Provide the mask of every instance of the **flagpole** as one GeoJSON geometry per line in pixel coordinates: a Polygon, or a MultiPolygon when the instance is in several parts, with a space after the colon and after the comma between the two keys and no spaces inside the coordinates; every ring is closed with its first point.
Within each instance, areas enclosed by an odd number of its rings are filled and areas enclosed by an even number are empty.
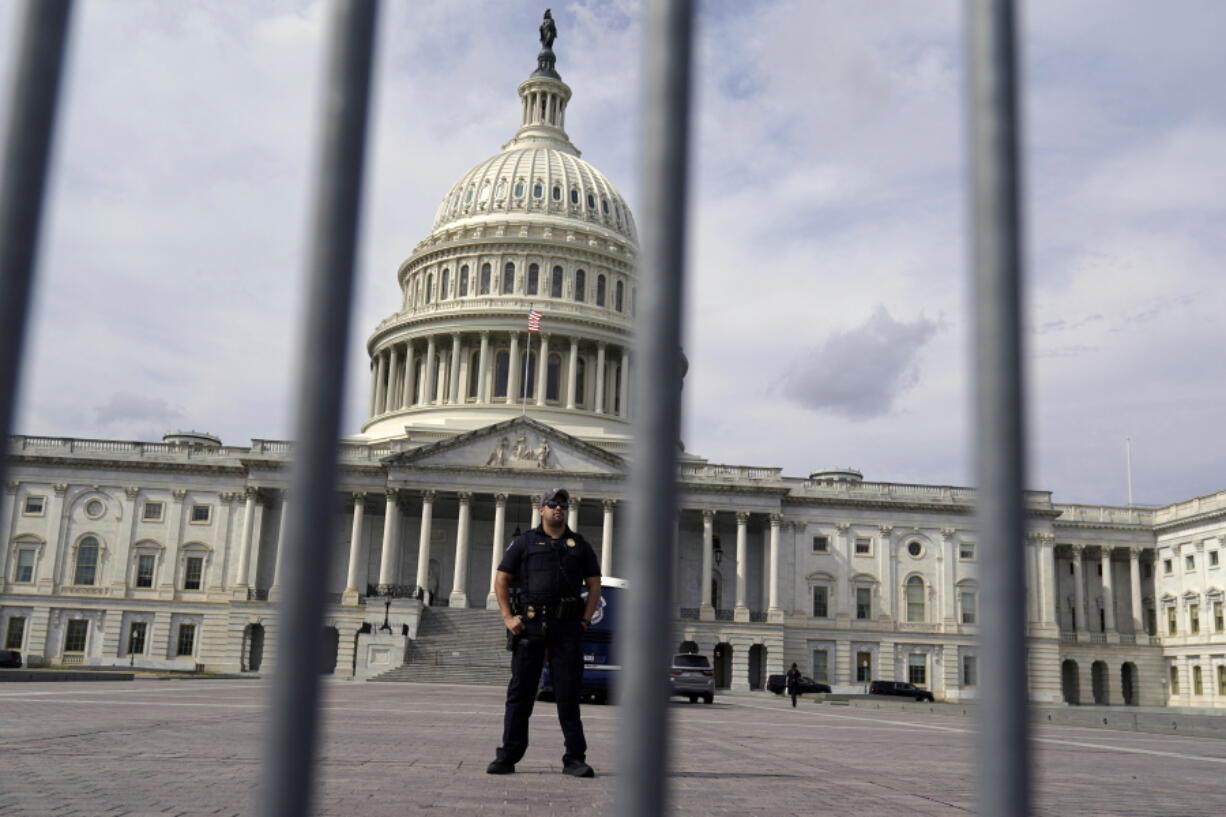
{"type": "MultiPolygon", "coordinates": [[[[528,363],[531,358],[531,338],[532,334],[530,327],[526,332],[525,357],[521,369],[521,374],[523,381],[521,389],[521,416],[526,416],[526,398],[528,386],[528,363]]],[[[530,317],[534,307],[530,303],[530,317]]]]}

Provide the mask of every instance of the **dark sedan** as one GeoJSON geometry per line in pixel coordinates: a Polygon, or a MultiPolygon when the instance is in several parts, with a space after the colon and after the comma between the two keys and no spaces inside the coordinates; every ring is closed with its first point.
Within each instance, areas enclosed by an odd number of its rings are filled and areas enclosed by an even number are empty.
{"type": "Polygon", "coordinates": [[[0,667],[9,668],[21,668],[23,664],[20,652],[9,650],[0,650],[0,667]]]}
{"type": "MultiPolygon", "coordinates": [[[[798,694],[815,693],[829,693],[833,690],[828,684],[817,682],[808,677],[802,676],[798,682],[797,689],[798,694]]],[[[778,695],[783,695],[786,691],[786,675],[779,674],[769,676],[766,685],[767,690],[778,695]]]]}
{"type": "Polygon", "coordinates": [[[910,683],[893,681],[871,681],[867,692],[871,695],[882,695],[906,697],[912,698],[917,702],[934,702],[934,697],[931,691],[918,687],[910,683]]]}

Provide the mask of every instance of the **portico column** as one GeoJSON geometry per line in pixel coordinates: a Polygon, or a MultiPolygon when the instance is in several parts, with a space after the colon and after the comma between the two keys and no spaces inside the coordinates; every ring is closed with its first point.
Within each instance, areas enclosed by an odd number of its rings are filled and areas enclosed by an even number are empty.
{"type": "Polygon", "coordinates": [[[452,607],[468,607],[468,601],[466,592],[470,512],[472,493],[461,491],[458,495],[459,505],[456,539],[456,552],[452,588],[448,603],[452,607]]]}
{"type": "Polygon", "coordinates": [[[356,491],[353,495],[353,516],[346,583],[346,587],[342,597],[342,604],[356,605],[361,594],[358,586],[361,550],[364,537],[364,512],[366,493],[356,491]]]}
{"type": "Polygon", "coordinates": [[[614,513],[616,501],[612,499],[602,499],[603,516],[601,554],[601,573],[606,576],[613,575],[613,535],[614,513]]]}
{"type": "Polygon", "coordinates": [[[530,528],[534,529],[541,524],[540,505],[542,498],[540,495],[535,495],[530,498],[532,505],[532,512],[530,524],[530,528]]]}
{"type": "Polygon", "coordinates": [[[606,366],[606,343],[600,342],[597,347],[597,358],[595,382],[595,395],[594,400],[596,413],[601,414],[605,414],[605,388],[606,366]]]}
{"type": "Polygon", "coordinates": [[[379,378],[378,377],[378,357],[373,357],[370,362],[369,370],[370,380],[370,387],[368,411],[368,416],[373,418],[377,413],[377,405],[379,378]]]}
{"type": "Polygon", "coordinates": [[[780,527],[783,519],[777,514],[772,514],[770,518],[770,531],[769,550],[770,556],[768,594],[768,618],[777,617],[781,620],[782,612],[779,603],[779,577],[780,527]]]}
{"type": "Polygon", "coordinates": [[[1057,626],[1058,620],[1058,607],[1056,577],[1055,536],[1051,534],[1044,534],[1040,537],[1039,544],[1040,587],[1042,594],[1040,620],[1045,624],[1052,626],[1057,626]]]}
{"type": "Polygon", "coordinates": [[[403,383],[401,391],[401,408],[408,408],[416,401],[415,363],[413,345],[412,341],[408,341],[405,345],[405,354],[403,383]]]}
{"type": "MultiPolygon", "coordinates": [[[[852,560],[852,547],[850,534],[850,523],[840,522],[835,524],[836,532],[835,550],[838,557],[836,564],[837,599],[836,616],[850,620],[853,614],[853,597],[851,564],[852,560]]],[[[892,582],[889,577],[890,570],[888,564],[883,567],[884,573],[881,579],[883,583],[888,583],[892,588],[892,582]]]]}
{"type": "Polygon", "coordinates": [[[581,498],[577,496],[571,496],[568,508],[568,525],[572,531],[578,532],[580,524],[579,518],[581,503],[581,498]]]}
{"type": "Polygon", "coordinates": [[[422,504],[417,567],[416,576],[416,583],[422,595],[422,599],[428,604],[430,600],[428,587],[432,515],[433,502],[435,497],[435,490],[424,490],[422,494],[422,504]]]}
{"type": "Polygon", "coordinates": [[[436,389],[436,348],[434,336],[429,336],[427,346],[424,375],[425,380],[421,403],[428,405],[434,402],[436,389]]]}
{"type": "Polygon", "coordinates": [[[578,367],[578,337],[571,336],[568,372],[566,407],[573,410],[576,406],[578,367]]]}
{"type": "Polygon", "coordinates": [[[247,488],[242,535],[234,584],[238,587],[245,588],[249,586],[249,570],[257,495],[257,490],[253,488],[247,488]]]}
{"type": "Polygon", "coordinates": [[[453,405],[459,403],[460,387],[461,336],[459,332],[452,333],[452,347],[450,365],[450,385],[448,401],[453,405]]]}
{"type": "Polygon", "coordinates": [[[545,333],[540,333],[539,353],[537,362],[536,381],[536,405],[541,406],[546,406],[546,394],[549,352],[549,335],[545,333]]]}
{"type": "Polygon", "coordinates": [[[1083,545],[1072,545],[1073,559],[1073,573],[1075,597],[1076,630],[1078,634],[1088,631],[1086,616],[1085,594],[1083,564],[1083,545]]]}
{"type": "Polygon", "coordinates": [[[713,562],[713,531],[714,511],[703,509],[702,514],[703,531],[701,571],[701,601],[699,614],[700,620],[715,620],[715,615],[712,596],[713,562]]]}
{"type": "Polygon", "coordinates": [[[386,386],[386,371],[387,359],[385,353],[381,352],[378,355],[378,363],[376,373],[376,386],[375,397],[372,415],[382,414],[385,410],[386,386]]]}
{"type": "Polygon", "coordinates": [[[379,579],[379,591],[385,591],[397,583],[399,555],[398,540],[399,517],[398,494],[397,489],[385,489],[385,511],[379,579]]]}
{"type": "Polygon", "coordinates": [[[621,416],[628,418],[631,416],[630,406],[631,396],[631,385],[630,356],[628,351],[623,350],[622,363],[622,389],[621,416]]]}
{"type": "Polygon", "coordinates": [[[491,554],[490,579],[486,605],[488,609],[498,609],[495,593],[495,584],[497,576],[497,569],[502,557],[503,551],[508,545],[505,535],[505,522],[507,494],[500,493],[495,495],[495,513],[491,554]]]}
{"type": "Polygon", "coordinates": [[[737,561],[736,570],[736,597],[734,613],[734,621],[749,621],[749,612],[746,601],[747,569],[748,562],[747,551],[747,524],[750,514],[746,512],[736,512],[737,527],[736,556],[737,561]]]}
{"type": "Polygon", "coordinates": [[[277,550],[274,562],[274,570],[271,588],[279,588],[279,581],[282,575],[284,563],[284,555],[287,544],[286,533],[289,516],[288,492],[282,492],[282,496],[278,534],[277,550]]]}
{"type": "Polygon", "coordinates": [[[483,330],[480,334],[480,347],[478,365],[478,385],[476,399],[479,404],[489,403],[489,390],[488,385],[489,381],[488,372],[489,330],[483,330]]]}
{"type": "Polygon", "coordinates": [[[389,360],[387,371],[387,379],[385,397],[384,411],[387,412],[393,411],[396,407],[398,402],[396,398],[396,385],[398,380],[399,368],[399,351],[397,346],[393,346],[388,352],[389,360]]]}
{"type": "Polygon", "coordinates": [[[1133,622],[1134,633],[1139,636],[1144,632],[1144,621],[1142,607],[1142,593],[1140,567],[1140,548],[1133,547],[1129,548],[1130,572],[1131,613],[1133,622]]]}
{"type": "Polygon", "coordinates": [[[1115,611],[1115,602],[1113,584],[1113,578],[1111,574],[1111,549],[1103,545],[1100,549],[1100,560],[1102,572],[1102,587],[1104,610],[1104,633],[1111,634],[1116,634],[1115,611]]]}
{"type": "Polygon", "coordinates": [[[523,392],[521,377],[524,373],[524,360],[520,357],[518,333],[512,331],[510,335],[509,348],[509,362],[507,404],[516,404],[522,402],[523,392]]]}

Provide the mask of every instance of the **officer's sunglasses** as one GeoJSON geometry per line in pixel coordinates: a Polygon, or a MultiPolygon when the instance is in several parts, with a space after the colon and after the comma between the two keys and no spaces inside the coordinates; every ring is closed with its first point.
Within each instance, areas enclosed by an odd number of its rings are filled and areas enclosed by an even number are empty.
{"type": "Polygon", "coordinates": [[[559,507],[564,508],[566,507],[564,503],[559,502],[555,501],[548,501],[544,503],[544,507],[552,509],[559,508],[559,507]]]}

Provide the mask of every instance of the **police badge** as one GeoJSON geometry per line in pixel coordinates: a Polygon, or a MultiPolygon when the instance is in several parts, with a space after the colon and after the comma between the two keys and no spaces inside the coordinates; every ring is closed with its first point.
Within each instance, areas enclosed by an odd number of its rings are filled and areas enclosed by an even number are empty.
{"type": "Polygon", "coordinates": [[[572,538],[567,538],[566,543],[567,547],[572,548],[576,546],[576,541],[572,538]]]}

